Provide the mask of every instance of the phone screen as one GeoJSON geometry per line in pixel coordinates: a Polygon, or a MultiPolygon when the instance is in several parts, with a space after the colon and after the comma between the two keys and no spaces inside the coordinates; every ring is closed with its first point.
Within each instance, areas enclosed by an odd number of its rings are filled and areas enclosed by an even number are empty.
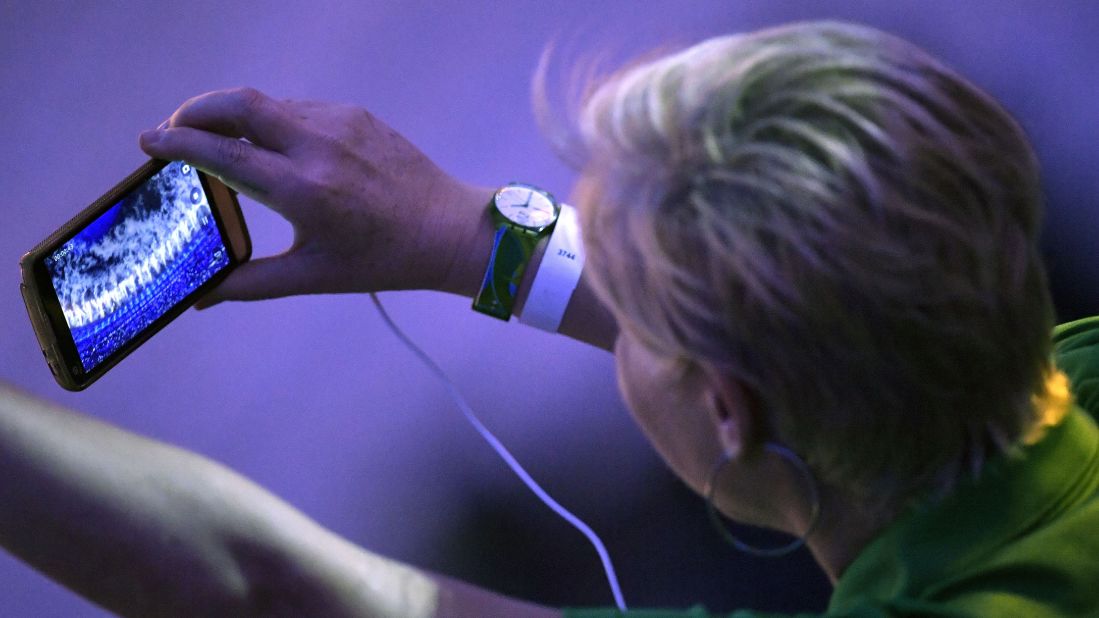
{"type": "Polygon", "coordinates": [[[141,333],[174,306],[230,265],[229,253],[210,206],[207,193],[197,169],[178,161],[169,163],[45,257],[45,265],[85,372],[89,372],[141,333]]]}

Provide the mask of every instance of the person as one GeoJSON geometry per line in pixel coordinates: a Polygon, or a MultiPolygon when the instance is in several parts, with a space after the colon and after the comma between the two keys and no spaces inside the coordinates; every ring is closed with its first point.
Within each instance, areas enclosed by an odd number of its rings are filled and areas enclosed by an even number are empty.
{"type": "MultiPolygon", "coordinates": [[[[913,44],[861,25],[809,21],[715,39],[612,74],[593,86],[581,105],[569,156],[582,163],[575,193],[587,260],[558,332],[614,352],[621,391],[639,426],[674,472],[706,499],[714,514],[790,533],[806,545],[835,585],[827,616],[1098,616],[1099,434],[1091,415],[1099,410],[1099,320],[1083,320],[1056,328],[1037,241],[1042,205],[1036,159],[1021,128],[992,98],[913,44]]],[[[214,462],[68,412],[4,386],[0,401],[0,540],[6,549],[101,606],[126,615],[463,616],[541,616],[561,613],[386,560],[337,537],[260,488],[214,462]]],[[[244,88],[203,94],[184,103],[161,128],[141,134],[141,148],[156,158],[188,160],[284,216],[294,227],[294,243],[285,253],[245,263],[203,301],[203,305],[312,293],[350,293],[416,288],[477,296],[497,227],[487,207],[495,189],[470,186],[446,174],[403,138],[361,108],[317,102],[284,101],[244,88]]],[[[518,313],[542,258],[534,257],[518,291],[518,313]]],[[[575,617],[620,615],[617,609],[564,609],[575,617]]],[[[638,614],[704,616],[701,607],[638,614]]],[[[738,548],[767,554],[726,534],[738,548]]]]}

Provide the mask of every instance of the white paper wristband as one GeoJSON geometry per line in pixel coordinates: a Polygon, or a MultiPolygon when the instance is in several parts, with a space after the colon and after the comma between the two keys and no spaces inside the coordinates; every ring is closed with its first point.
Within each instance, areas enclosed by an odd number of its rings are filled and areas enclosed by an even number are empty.
{"type": "Polygon", "coordinates": [[[562,318],[580,278],[585,258],[580,229],[575,208],[562,203],[558,218],[537,271],[519,319],[523,323],[550,332],[557,332],[562,318]]]}

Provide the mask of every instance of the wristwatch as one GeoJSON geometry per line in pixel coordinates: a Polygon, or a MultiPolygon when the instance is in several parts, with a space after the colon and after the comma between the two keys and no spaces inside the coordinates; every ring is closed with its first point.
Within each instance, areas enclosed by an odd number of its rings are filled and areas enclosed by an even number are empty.
{"type": "Polygon", "coordinates": [[[506,321],[510,318],[522,276],[539,240],[551,233],[560,211],[560,206],[549,192],[528,184],[511,183],[496,191],[489,205],[492,219],[496,227],[492,250],[480,290],[473,302],[473,309],[506,321]]]}

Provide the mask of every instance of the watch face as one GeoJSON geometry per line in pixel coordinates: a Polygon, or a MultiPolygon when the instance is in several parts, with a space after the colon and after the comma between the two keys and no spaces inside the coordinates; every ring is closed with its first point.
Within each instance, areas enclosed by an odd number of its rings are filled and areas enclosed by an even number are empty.
{"type": "Polygon", "coordinates": [[[495,205],[500,213],[512,222],[524,227],[533,228],[542,228],[552,223],[555,219],[557,213],[553,201],[542,192],[523,185],[509,185],[499,190],[495,196],[495,205]]]}

